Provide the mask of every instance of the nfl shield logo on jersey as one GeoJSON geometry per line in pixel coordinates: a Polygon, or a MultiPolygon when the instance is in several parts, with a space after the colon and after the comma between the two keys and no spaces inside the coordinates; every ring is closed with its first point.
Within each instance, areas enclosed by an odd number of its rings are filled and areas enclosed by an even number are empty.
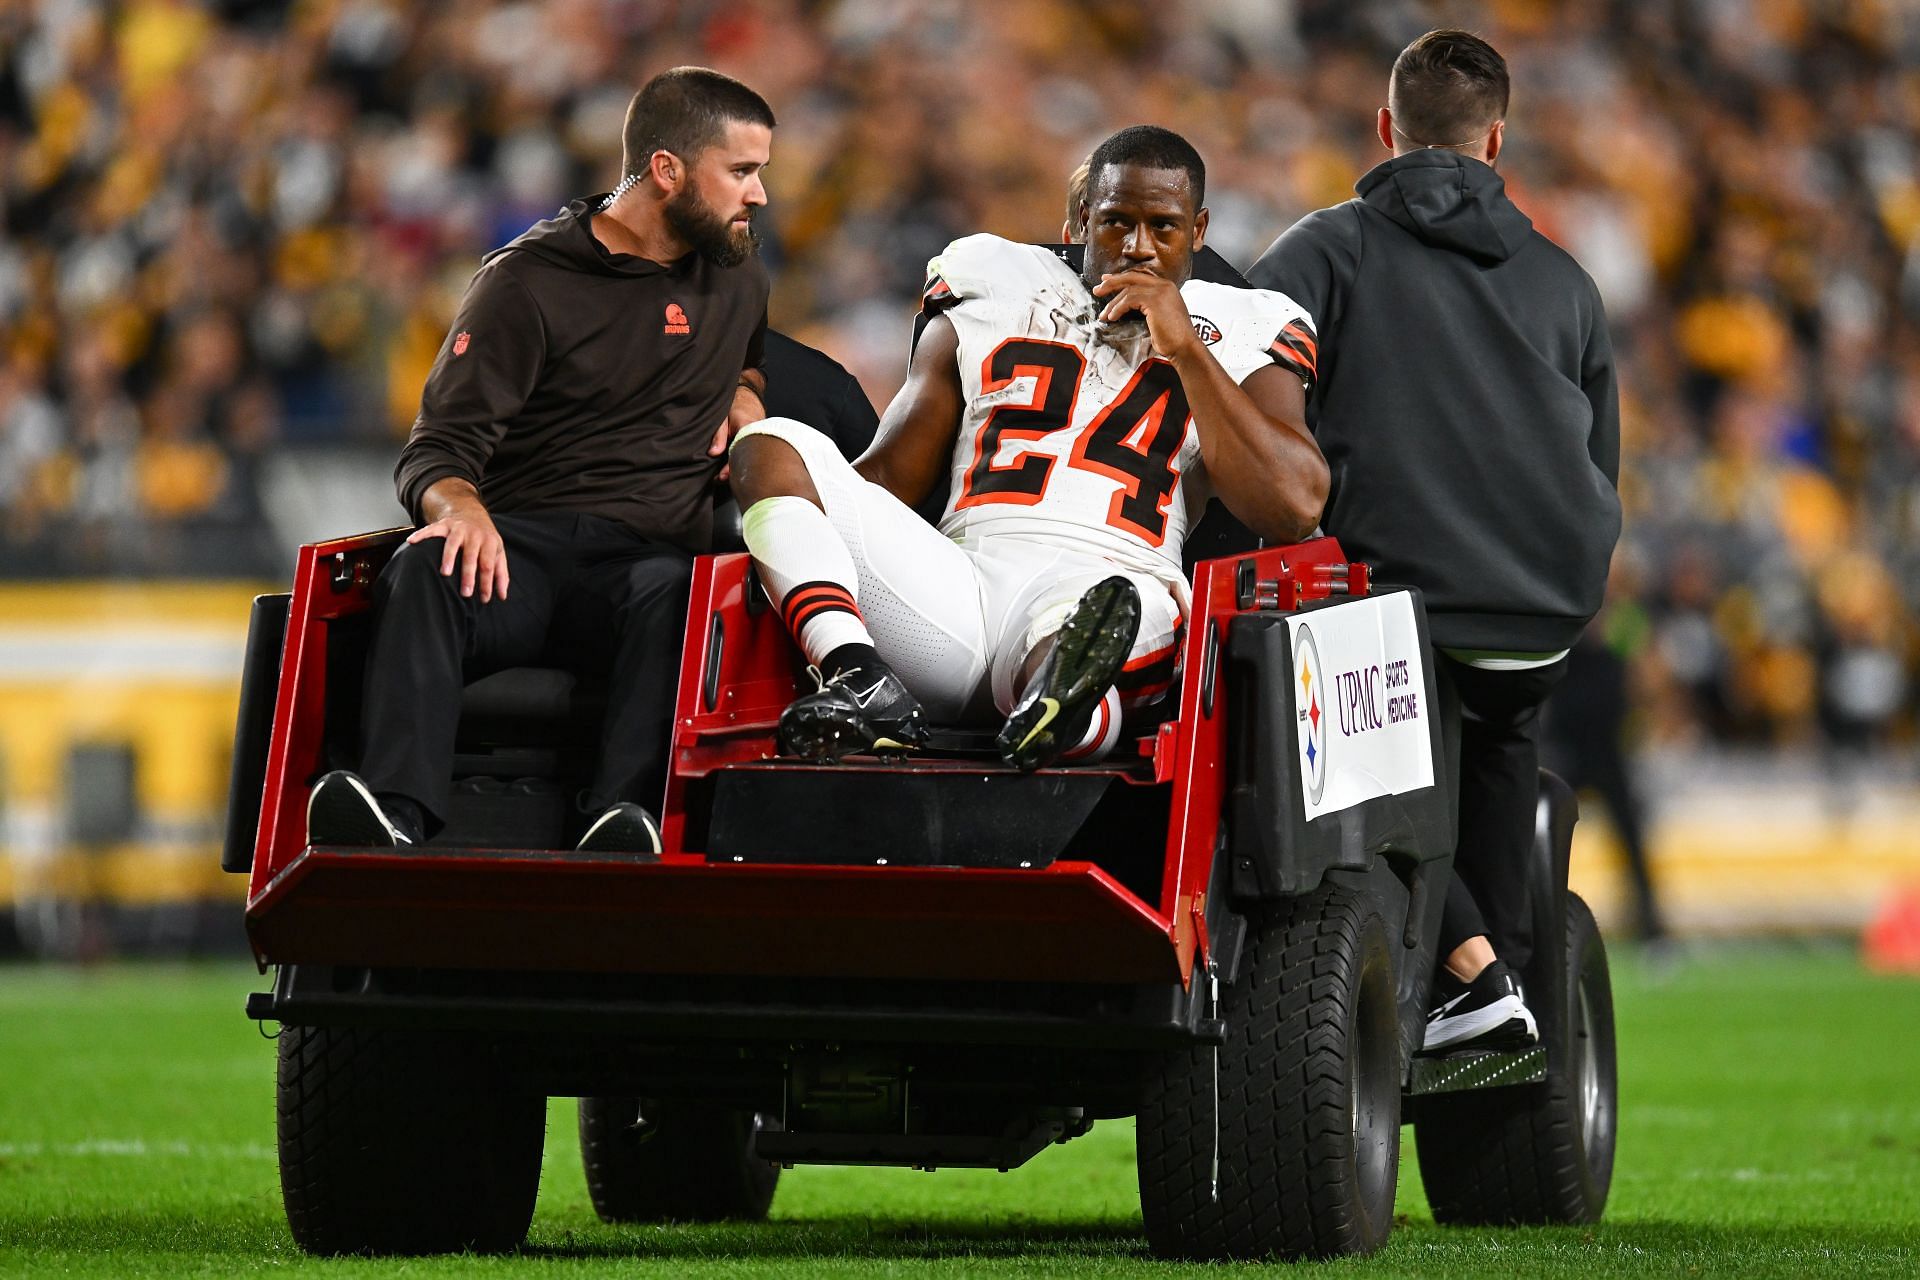
{"type": "Polygon", "coordinates": [[[1210,346],[1216,344],[1223,336],[1222,332],[1218,326],[1203,316],[1195,315],[1191,317],[1194,330],[1203,343],[1210,346]]]}

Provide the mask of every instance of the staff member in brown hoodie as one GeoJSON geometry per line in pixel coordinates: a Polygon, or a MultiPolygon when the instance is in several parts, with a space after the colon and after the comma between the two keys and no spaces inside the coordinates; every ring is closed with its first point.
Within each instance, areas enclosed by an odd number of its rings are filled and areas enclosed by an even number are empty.
{"type": "Polygon", "coordinates": [[[472,281],[424,389],[421,411],[395,471],[399,498],[420,524],[375,584],[360,773],[331,772],[317,784],[308,806],[311,843],[416,845],[445,823],[461,692],[465,682],[507,667],[544,661],[607,674],[608,696],[597,773],[582,801],[583,848],[658,851],[656,821],[637,801],[655,804],[662,789],[692,554],[708,549],[714,486],[730,429],[760,417],[768,277],[755,255],[751,219],[761,205],[775,119],[765,100],[742,83],[705,68],[682,67],[657,75],[632,100],[623,131],[623,179],[612,194],[575,201],[486,259],[472,281]]]}

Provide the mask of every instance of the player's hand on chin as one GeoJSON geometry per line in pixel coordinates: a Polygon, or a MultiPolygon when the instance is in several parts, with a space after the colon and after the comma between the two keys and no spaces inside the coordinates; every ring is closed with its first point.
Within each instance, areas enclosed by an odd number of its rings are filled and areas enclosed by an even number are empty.
{"type": "Polygon", "coordinates": [[[1131,313],[1138,313],[1145,318],[1155,354],[1167,359],[1175,359],[1198,341],[1191,319],[1178,285],[1164,277],[1134,268],[1124,272],[1105,274],[1092,290],[1095,297],[1106,301],[1097,318],[1104,323],[1112,323],[1131,313]]]}

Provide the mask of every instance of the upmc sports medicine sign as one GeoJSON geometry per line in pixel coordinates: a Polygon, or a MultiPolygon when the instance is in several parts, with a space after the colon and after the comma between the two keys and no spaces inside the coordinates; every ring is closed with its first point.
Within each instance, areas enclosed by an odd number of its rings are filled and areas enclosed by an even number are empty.
{"type": "Polygon", "coordinates": [[[1376,798],[1433,786],[1433,766],[1426,700],[1425,659],[1409,594],[1398,593],[1377,598],[1358,600],[1289,618],[1300,769],[1305,818],[1309,820],[1376,798]]]}

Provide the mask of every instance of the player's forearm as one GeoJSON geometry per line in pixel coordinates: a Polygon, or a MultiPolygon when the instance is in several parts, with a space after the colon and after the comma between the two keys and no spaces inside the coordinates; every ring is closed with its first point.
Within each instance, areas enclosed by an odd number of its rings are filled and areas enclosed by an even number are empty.
{"type": "Polygon", "coordinates": [[[1293,542],[1310,535],[1319,522],[1328,492],[1329,475],[1325,460],[1305,427],[1265,412],[1203,346],[1197,345],[1173,358],[1189,403],[1208,476],[1219,497],[1237,517],[1268,541],[1293,542]]]}

